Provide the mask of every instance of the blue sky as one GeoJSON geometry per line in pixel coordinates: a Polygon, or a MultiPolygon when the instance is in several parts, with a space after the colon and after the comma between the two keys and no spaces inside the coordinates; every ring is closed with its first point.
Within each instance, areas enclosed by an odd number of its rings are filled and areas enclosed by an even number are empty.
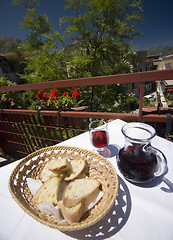
{"type": "MultiPolygon", "coordinates": [[[[173,46],[173,0],[143,0],[143,12],[145,20],[144,23],[138,26],[139,31],[143,33],[145,36],[136,39],[133,45],[134,45],[136,50],[150,48],[156,46],[173,46]]],[[[0,37],[4,36],[18,38],[24,41],[26,36],[26,32],[24,29],[20,30],[18,25],[23,19],[25,13],[25,9],[21,6],[12,5],[12,0],[0,0],[0,7],[1,11],[0,16],[0,37]]],[[[59,20],[64,14],[67,15],[67,10],[65,13],[63,5],[63,0],[40,0],[40,5],[37,9],[38,13],[42,14],[46,14],[54,25],[56,30],[58,28],[59,20]]]]}

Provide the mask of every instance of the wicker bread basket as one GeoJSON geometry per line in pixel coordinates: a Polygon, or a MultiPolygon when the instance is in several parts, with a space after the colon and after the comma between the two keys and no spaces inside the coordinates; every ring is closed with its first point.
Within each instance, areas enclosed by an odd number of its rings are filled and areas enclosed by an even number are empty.
{"type": "Polygon", "coordinates": [[[103,157],[90,151],[79,148],[63,146],[54,146],[50,147],[44,148],[33,153],[24,158],[16,167],[13,171],[10,177],[9,182],[9,189],[12,196],[16,201],[22,209],[35,219],[40,222],[50,227],[64,231],[73,231],[86,228],[94,224],[100,220],[108,213],[114,202],[117,194],[118,188],[118,178],[115,169],[109,161],[103,157]],[[56,218],[52,215],[41,212],[36,206],[33,201],[33,197],[27,185],[26,179],[30,177],[31,178],[38,179],[39,173],[43,167],[44,163],[55,157],[59,158],[67,157],[67,159],[84,159],[87,161],[89,168],[89,177],[96,178],[101,184],[102,190],[104,194],[101,200],[90,210],[83,216],[80,222],[70,225],[66,223],[59,223],[56,218]]]}

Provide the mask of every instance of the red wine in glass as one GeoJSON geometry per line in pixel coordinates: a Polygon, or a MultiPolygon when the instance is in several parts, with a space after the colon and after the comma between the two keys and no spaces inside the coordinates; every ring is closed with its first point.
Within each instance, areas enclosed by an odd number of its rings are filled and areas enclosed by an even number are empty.
{"type": "Polygon", "coordinates": [[[107,148],[105,147],[108,145],[109,141],[109,136],[108,132],[107,123],[105,121],[99,120],[97,120],[90,123],[89,128],[90,140],[93,145],[96,149],[95,148],[96,152],[105,157],[109,157],[110,155],[110,150],[107,148]]]}
{"type": "Polygon", "coordinates": [[[108,138],[107,134],[108,135],[106,131],[102,130],[100,131],[93,131],[92,134],[92,139],[93,145],[97,148],[103,148],[108,145],[108,138]]]}

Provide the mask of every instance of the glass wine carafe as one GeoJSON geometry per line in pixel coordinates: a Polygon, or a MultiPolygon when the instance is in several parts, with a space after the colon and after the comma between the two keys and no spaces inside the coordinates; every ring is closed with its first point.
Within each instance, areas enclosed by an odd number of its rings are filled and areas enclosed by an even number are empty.
{"type": "Polygon", "coordinates": [[[120,170],[124,177],[133,182],[137,183],[141,183],[149,181],[153,179],[154,177],[162,175],[166,171],[167,165],[166,159],[161,151],[151,146],[151,141],[156,134],[155,129],[149,125],[142,123],[128,123],[123,126],[122,132],[125,137],[125,144],[123,148],[119,150],[118,162],[118,166],[120,170]]]}

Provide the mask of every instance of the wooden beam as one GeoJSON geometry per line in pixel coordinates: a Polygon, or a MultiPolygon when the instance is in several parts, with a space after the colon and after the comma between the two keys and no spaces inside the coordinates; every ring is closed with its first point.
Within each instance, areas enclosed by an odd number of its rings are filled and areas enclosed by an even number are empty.
{"type": "Polygon", "coordinates": [[[49,82],[36,83],[24,84],[12,86],[6,86],[0,87],[0,92],[21,91],[31,90],[38,89],[57,88],[85,86],[89,86],[113,84],[130,83],[154,81],[168,80],[172,80],[173,78],[173,71],[172,69],[170,70],[166,70],[139,72],[135,73],[121,74],[104,76],[100,76],[87,78],[83,78],[73,79],[49,81],[49,82]]]}

